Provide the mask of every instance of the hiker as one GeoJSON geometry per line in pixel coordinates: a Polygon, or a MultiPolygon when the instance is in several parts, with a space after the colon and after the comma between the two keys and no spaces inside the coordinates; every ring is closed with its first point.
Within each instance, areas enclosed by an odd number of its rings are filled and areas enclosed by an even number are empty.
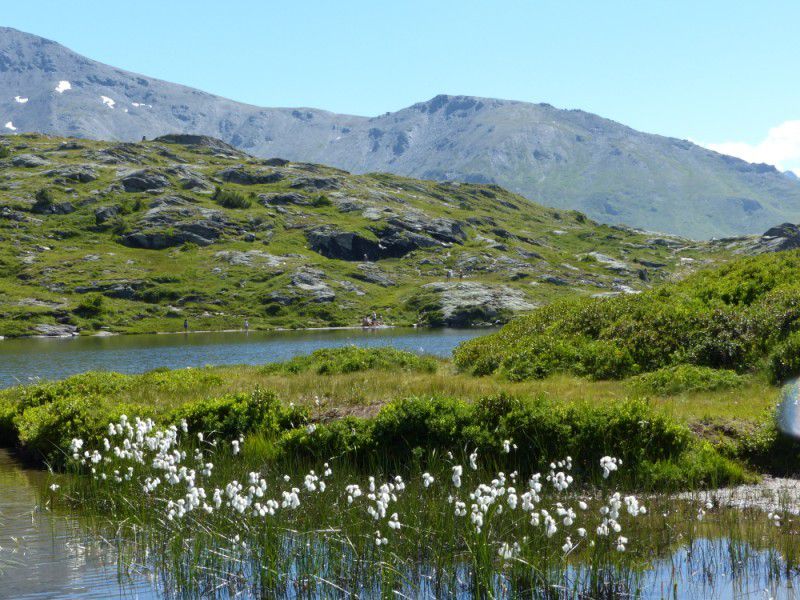
{"type": "Polygon", "coordinates": [[[188,319],[184,319],[183,327],[185,332],[188,332],[188,319]]]}
{"type": "Polygon", "coordinates": [[[250,320],[246,319],[244,321],[244,329],[246,332],[249,331],[249,321],[250,320]]]}

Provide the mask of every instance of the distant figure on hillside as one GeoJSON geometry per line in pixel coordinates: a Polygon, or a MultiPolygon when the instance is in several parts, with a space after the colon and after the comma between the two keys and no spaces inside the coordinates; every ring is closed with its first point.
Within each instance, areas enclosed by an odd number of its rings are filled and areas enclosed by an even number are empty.
{"type": "Polygon", "coordinates": [[[188,332],[188,319],[184,319],[183,327],[185,332],[188,332]]]}

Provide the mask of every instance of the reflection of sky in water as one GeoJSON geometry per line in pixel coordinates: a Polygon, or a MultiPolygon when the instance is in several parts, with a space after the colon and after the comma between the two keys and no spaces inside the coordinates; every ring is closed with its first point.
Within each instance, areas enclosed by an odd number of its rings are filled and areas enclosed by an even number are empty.
{"type": "Polygon", "coordinates": [[[65,514],[56,515],[40,507],[40,491],[48,482],[46,471],[21,468],[6,450],[0,449],[0,600],[56,599],[87,600],[118,598],[156,598],[155,588],[142,578],[128,580],[124,588],[119,587],[115,552],[107,542],[87,536],[81,523],[76,519],[65,514]]]}
{"type": "Polygon", "coordinates": [[[778,424],[781,431],[786,434],[796,438],[800,438],[800,388],[799,379],[784,386],[782,393],[782,401],[779,409],[778,424]]]}

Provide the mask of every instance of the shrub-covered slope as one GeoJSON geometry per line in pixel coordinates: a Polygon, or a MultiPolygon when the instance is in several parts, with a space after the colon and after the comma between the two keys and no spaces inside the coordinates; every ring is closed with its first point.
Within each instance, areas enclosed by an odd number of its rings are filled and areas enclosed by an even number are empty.
{"type": "Polygon", "coordinates": [[[580,213],[544,208],[493,185],[445,184],[386,175],[355,175],[323,166],[251,157],[213,138],[174,135],[147,142],[120,144],[19,134],[0,138],[0,336],[100,331],[135,332],[179,330],[187,318],[191,329],[241,328],[246,318],[252,327],[353,326],[375,311],[388,323],[470,325],[499,321],[565,295],[611,294],[638,290],[731,253],[727,248],[596,224],[580,213]]]}
{"type": "MultiPolygon", "coordinates": [[[[634,296],[600,299],[571,299],[557,302],[512,322],[495,334],[464,343],[456,351],[455,360],[460,367],[477,374],[497,372],[516,380],[544,377],[555,372],[569,372],[601,379],[620,378],[684,363],[741,372],[764,370],[775,383],[800,374],[800,252],[790,251],[746,258],[694,274],[682,281],[634,296]]],[[[714,386],[707,373],[683,371],[681,375],[696,379],[698,385],[714,386]]]]}

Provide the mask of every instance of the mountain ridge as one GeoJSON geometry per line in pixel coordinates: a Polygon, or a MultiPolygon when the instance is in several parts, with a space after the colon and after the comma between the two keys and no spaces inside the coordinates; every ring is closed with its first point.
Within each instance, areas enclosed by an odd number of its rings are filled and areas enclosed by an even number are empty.
{"type": "Polygon", "coordinates": [[[778,223],[800,221],[800,182],[767,165],[753,164],[697,146],[686,140],[640,132],[620,123],[579,109],[558,109],[549,104],[442,94],[400,110],[371,117],[339,114],[315,108],[263,108],[109,66],[81,56],[58,43],[9,28],[0,28],[0,86],[7,94],[0,98],[0,125],[6,122],[8,132],[30,131],[118,141],[134,141],[174,132],[213,135],[253,155],[326,164],[356,173],[387,172],[423,179],[496,183],[543,205],[579,210],[600,221],[699,238],[722,237],[761,232],[778,223]],[[70,87],[56,91],[66,81],[70,87]]]}

